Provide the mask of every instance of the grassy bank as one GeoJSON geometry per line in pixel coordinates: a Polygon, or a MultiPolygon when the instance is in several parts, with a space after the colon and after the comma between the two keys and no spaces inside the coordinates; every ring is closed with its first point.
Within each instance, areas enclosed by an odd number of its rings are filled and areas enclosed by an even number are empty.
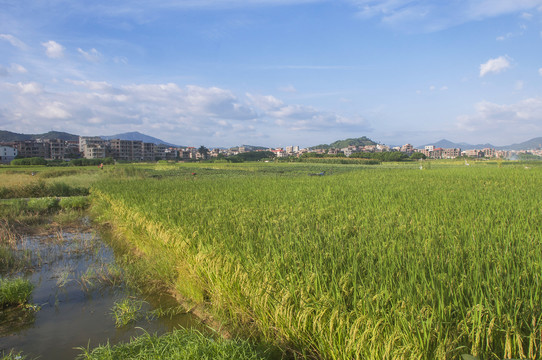
{"type": "Polygon", "coordinates": [[[223,318],[282,346],[308,355],[339,359],[396,358],[449,359],[467,353],[486,359],[513,358],[541,358],[542,313],[541,308],[542,243],[539,189],[542,185],[542,169],[538,167],[435,165],[420,171],[417,165],[374,167],[335,166],[322,177],[307,177],[308,172],[319,172],[302,164],[221,166],[217,167],[170,167],[163,169],[164,176],[123,180],[113,179],[95,184],[93,196],[104,218],[110,219],[122,231],[130,235],[129,242],[134,254],[147,261],[146,268],[150,278],[159,278],[196,302],[211,304],[223,318]]]}
{"type": "Polygon", "coordinates": [[[224,360],[261,360],[270,359],[271,354],[267,350],[261,349],[246,341],[240,340],[227,340],[219,338],[212,339],[194,330],[179,329],[159,337],[147,334],[134,339],[129,343],[112,346],[108,344],[94,349],[82,349],[82,355],[77,359],[96,360],[125,359],[142,360],[161,359],[166,360],[170,359],[197,360],[203,359],[224,360]]]}

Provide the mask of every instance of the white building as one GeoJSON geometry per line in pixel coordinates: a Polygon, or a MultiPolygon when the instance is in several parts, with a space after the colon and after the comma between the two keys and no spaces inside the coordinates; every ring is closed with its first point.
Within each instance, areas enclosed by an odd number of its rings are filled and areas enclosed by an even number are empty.
{"type": "Polygon", "coordinates": [[[99,137],[89,137],[79,136],[79,151],[83,154],[84,158],[90,159],[99,158],[106,158],[106,148],[107,142],[99,137]]]}
{"type": "Polygon", "coordinates": [[[16,149],[12,147],[4,146],[0,146],[0,163],[9,164],[17,155],[17,149],[16,149]]]}

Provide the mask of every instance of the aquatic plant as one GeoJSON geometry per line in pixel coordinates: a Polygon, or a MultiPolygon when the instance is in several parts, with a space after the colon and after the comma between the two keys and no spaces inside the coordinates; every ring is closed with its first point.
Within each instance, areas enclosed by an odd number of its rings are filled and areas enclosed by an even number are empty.
{"type": "Polygon", "coordinates": [[[5,279],[1,278],[0,281],[0,308],[8,306],[19,305],[24,305],[29,301],[34,287],[32,283],[28,280],[20,278],[10,279],[5,279]]]}
{"type": "Polygon", "coordinates": [[[17,352],[13,349],[8,352],[9,353],[3,352],[0,356],[0,360],[24,360],[28,357],[21,352],[17,352]]]}
{"type": "Polygon", "coordinates": [[[126,298],[114,303],[112,310],[112,314],[115,320],[115,326],[120,327],[124,326],[132,322],[134,322],[145,317],[145,311],[141,308],[143,308],[144,301],[130,298],[126,298]]]}

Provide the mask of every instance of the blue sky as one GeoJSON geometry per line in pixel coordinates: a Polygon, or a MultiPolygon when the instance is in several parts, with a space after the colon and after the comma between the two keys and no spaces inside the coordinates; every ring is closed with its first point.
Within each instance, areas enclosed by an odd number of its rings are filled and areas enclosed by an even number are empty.
{"type": "Polygon", "coordinates": [[[157,0],[152,2],[137,0],[0,0],[0,129],[23,133],[39,133],[56,130],[82,135],[110,135],[134,130],[177,144],[208,147],[247,144],[269,146],[314,145],[351,137],[365,136],[385,144],[425,144],[445,138],[453,141],[504,145],[542,136],[542,0],[334,0],[157,0]]]}

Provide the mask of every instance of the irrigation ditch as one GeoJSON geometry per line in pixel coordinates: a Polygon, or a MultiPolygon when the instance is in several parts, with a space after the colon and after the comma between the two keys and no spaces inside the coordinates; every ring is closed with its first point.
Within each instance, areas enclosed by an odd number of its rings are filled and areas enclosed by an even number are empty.
{"type": "Polygon", "coordinates": [[[110,237],[111,233],[102,227],[93,225],[82,209],[64,209],[58,206],[59,200],[45,199],[26,199],[2,200],[0,207],[3,214],[0,224],[0,269],[1,273],[0,296],[0,359],[24,358],[57,359],[74,359],[100,345],[123,343],[141,335],[152,334],[160,335],[180,328],[197,330],[202,333],[210,333],[209,329],[195,316],[182,307],[173,296],[156,288],[148,289],[135,281],[119,263],[128,256],[122,253],[122,249],[115,249],[110,237]],[[32,291],[17,301],[4,301],[10,291],[6,286],[16,282],[24,284],[32,291]]]}

